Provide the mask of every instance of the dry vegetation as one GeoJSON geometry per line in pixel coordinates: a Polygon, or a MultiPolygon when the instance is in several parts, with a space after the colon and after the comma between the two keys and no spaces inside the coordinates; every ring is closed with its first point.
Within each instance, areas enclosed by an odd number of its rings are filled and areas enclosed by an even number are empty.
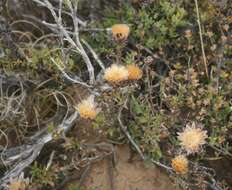
{"type": "Polygon", "coordinates": [[[227,190],[232,189],[232,34],[232,4],[230,0],[124,0],[1,0],[0,6],[0,189],[17,190],[127,190],[131,189],[150,190],[198,189],[227,190]]]}

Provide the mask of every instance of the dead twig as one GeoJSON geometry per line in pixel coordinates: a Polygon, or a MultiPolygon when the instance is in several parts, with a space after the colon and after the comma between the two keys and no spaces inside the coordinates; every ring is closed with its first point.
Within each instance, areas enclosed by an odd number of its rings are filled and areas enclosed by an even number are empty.
{"type": "MultiPolygon", "coordinates": [[[[53,138],[53,134],[46,131],[42,134],[41,134],[34,139],[26,145],[19,146],[14,148],[15,150],[17,149],[19,153],[8,157],[3,162],[8,163],[8,165],[12,165],[10,169],[8,170],[0,180],[0,188],[4,189],[10,181],[12,179],[14,179],[18,177],[22,173],[24,169],[30,165],[37,157],[44,146],[46,144],[52,140],[53,138]]],[[[65,120],[58,126],[56,130],[58,133],[63,132],[65,133],[70,130],[71,126],[72,127],[79,115],[77,112],[74,112],[65,120]]],[[[11,150],[7,150],[6,149],[5,154],[9,152],[11,150]]]]}
{"type": "Polygon", "coordinates": [[[89,75],[89,81],[90,85],[94,85],[95,79],[94,68],[89,58],[80,41],[79,32],[79,20],[76,14],[77,12],[77,2],[75,1],[73,6],[72,1],[68,0],[66,2],[70,11],[71,17],[72,17],[74,30],[72,34],[73,35],[71,35],[69,30],[63,26],[62,21],[61,13],[62,11],[62,1],[60,1],[60,7],[58,11],[58,16],[56,12],[58,10],[48,1],[50,0],[32,0],[35,2],[44,7],[48,8],[55,21],[55,24],[49,24],[49,25],[44,21],[41,22],[44,24],[54,32],[58,33],[59,35],[64,37],[67,42],[74,48],[75,48],[76,52],[80,54],[85,62],[86,64],[89,75]],[[54,27],[58,27],[59,30],[54,30],[54,27]]]}
{"type": "Polygon", "coordinates": [[[202,31],[200,19],[199,8],[198,4],[198,0],[194,0],[195,2],[196,11],[197,15],[197,20],[199,31],[200,40],[202,53],[204,65],[207,78],[208,76],[209,78],[207,63],[207,61],[205,53],[204,44],[202,35],[202,31]]]}
{"type": "Polygon", "coordinates": [[[102,69],[105,70],[105,67],[102,61],[101,61],[96,53],[92,48],[86,41],[82,39],[82,41],[90,51],[97,62],[102,69]]]}

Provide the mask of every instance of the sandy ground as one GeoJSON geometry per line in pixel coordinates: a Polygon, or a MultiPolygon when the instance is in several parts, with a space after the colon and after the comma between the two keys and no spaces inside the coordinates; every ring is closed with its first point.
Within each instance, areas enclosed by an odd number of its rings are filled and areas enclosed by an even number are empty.
{"type": "MultiPolygon", "coordinates": [[[[172,183],[166,174],[160,171],[159,168],[151,166],[148,168],[144,166],[143,162],[139,161],[128,162],[129,154],[129,147],[121,147],[117,149],[117,158],[118,160],[116,166],[112,171],[113,181],[114,190],[177,190],[172,183]]],[[[94,190],[111,190],[111,180],[109,169],[109,161],[105,160],[95,164],[92,169],[89,175],[86,179],[84,184],[87,188],[91,188],[94,190]]]]}

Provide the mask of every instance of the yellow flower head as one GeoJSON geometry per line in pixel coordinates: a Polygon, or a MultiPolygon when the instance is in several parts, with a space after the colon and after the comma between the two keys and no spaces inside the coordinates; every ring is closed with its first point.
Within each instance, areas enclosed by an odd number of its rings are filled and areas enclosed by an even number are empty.
{"type": "Polygon", "coordinates": [[[97,115],[99,113],[100,109],[98,109],[96,103],[94,101],[94,96],[90,95],[87,99],[83,100],[78,104],[76,108],[79,113],[81,118],[88,119],[94,119],[97,115]]]}
{"type": "Polygon", "coordinates": [[[112,34],[114,38],[115,39],[120,41],[125,40],[128,38],[130,31],[130,29],[128,25],[124,24],[116,24],[111,27],[112,34]]]}
{"type": "Polygon", "coordinates": [[[199,151],[202,145],[206,143],[205,139],[209,136],[207,136],[207,131],[201,129],[196,127],[196,123],[194,121],[191,126],[187,125],[183,132],[179,133],[178,134],[178,138],[181,142],[181,146],[186,150],[188,154],[195,153],[199,151]]]}
{"type": "Polygon", "coordinates": [[[111,83],[118,83],[124,81],[128,79],[128,74],[129,76],[127,68],[121,65],[118,65],[114,64],[112,65],[108,68],[105,70],[104,77],[105,80],[111,83]]]}
{"type": "Polygon", "coordinates": [[[142,71],[138,66],[133,64],[134,65],[128,65],[127,68],[129,74],[128,79],[131,80],[137,80],[141,79],[142,75],[142,71]]]}
{"type": "Polygon", "coordinates": [[[174,171],[179,174],[186,174],[188,171],[188,162],[187,158],[183,155],[178,155],[180,156],[176,156],[173,160],[172,158],[171,164],[174,171]]]}
{"type": "Polygon", "coordinates": [[[12,180],[8,186],[8,190],[25,190],[27,185],[27,182],[25,180],[21,179],[15,179],[13,180],[12,180]]]}

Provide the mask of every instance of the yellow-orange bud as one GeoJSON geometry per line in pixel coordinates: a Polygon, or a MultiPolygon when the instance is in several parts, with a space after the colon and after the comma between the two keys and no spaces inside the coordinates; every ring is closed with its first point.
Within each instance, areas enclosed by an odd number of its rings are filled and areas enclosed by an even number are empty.
{"type": "Polygon", "coordinates": [[[116,24],[112,26],[111,29],[113,37],[117,40],[126,40],[128,37],[130,33],[130,29],[128,25],[124,24],[116,24]]]}
{"type": "Polygon", "coordinates": [[[176,156],[173,160],[172,158],[171,164],[174,171],[179,174],[186,174],[188,171],[188,162],[187,158],[183,155],[178,155],[180,156],[176,156]]]}
{"type": "Polygon", "coordinates": [[[128,77],[129,80],[138,80],[142,78],[142,74],[143,74],[141,69],[136,65],[132,64],[134,65],[129,65],[127,66],[128,74],[129,74],[128,77]]]}

